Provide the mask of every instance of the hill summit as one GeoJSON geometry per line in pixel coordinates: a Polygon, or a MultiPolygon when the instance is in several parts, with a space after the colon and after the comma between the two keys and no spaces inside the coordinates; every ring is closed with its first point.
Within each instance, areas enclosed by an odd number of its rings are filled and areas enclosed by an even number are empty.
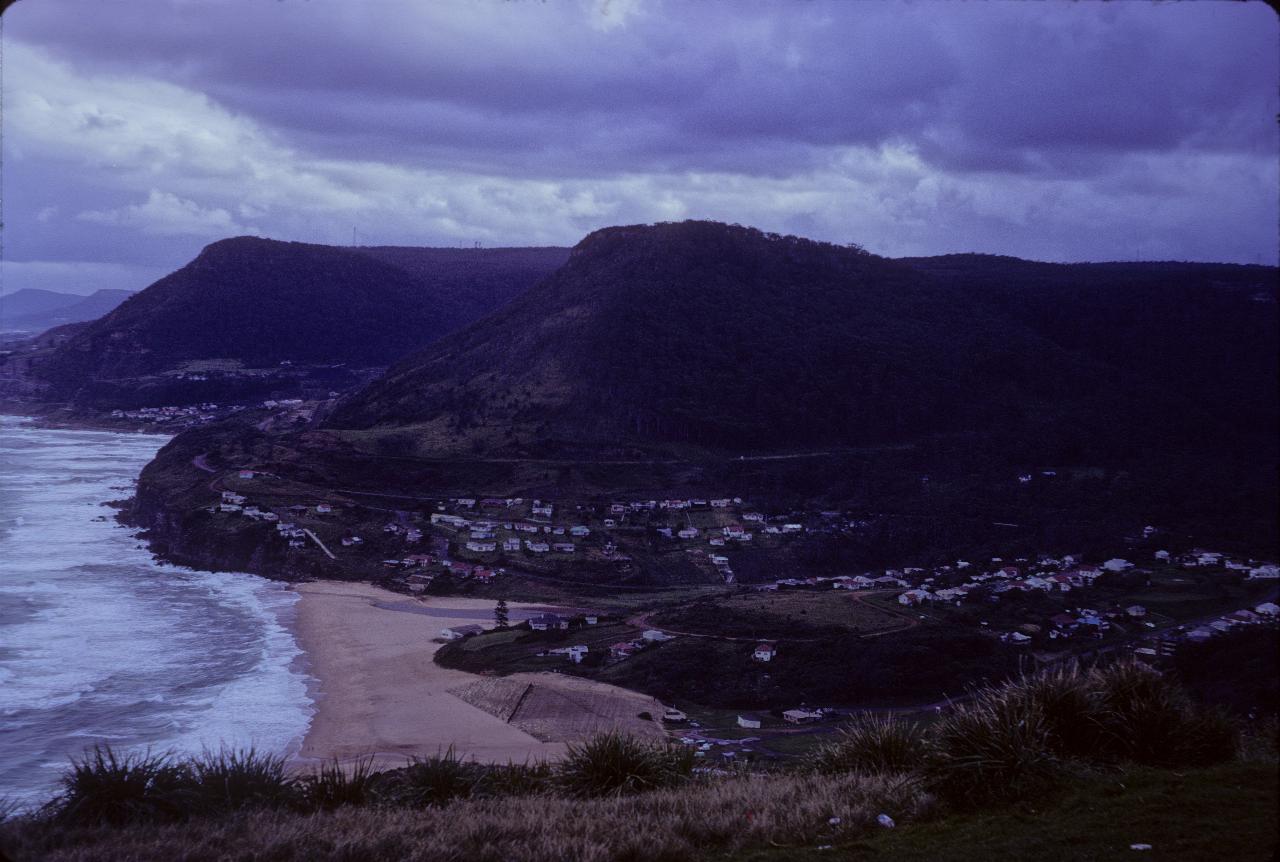
{"type": "Polygon", "coordinates": [[[246,367],[267,367],[289,362],[383,366],[501,304],[559,265],[567,253],[561,249],[475,250],[449,249],[344,248],[241,236],[209,244],[192,262],[146,288],[72,338],[36,372],[66,393],[100,380],[120,380],[165,372],[192,360],[231,360],[246,367]]]}
{"type": "MultiPolygon", "coordinates": [[[[1213,419],[1198,398],[1211,386],[1244,395],[1241,384],[1225,378],[1253,368],[1276,335],[1252,320],[1275,307],[1248,301],[1261,268],[1162,264],[1158,268],[1044,264],[1001,258],[969,260],[963,280],[927,259],[895,261],[847,247],[717,223],[696,221],[600,229],[579,242],[561,269],[507,306],[407,359],[341,404],[328,421],[333,428],[400,428],[442,452],[569,452],[694,447],[733,453],[785,452],[914,441],[941,433],[1073,436],[1066,446],[1114,434],[1121,438],[1162,411],[1181,410],[1183,430],[1213,419]],[[1161,331],[1172,307],[1200,304],[1199,323],[1187,349],[1217,351],[1202,361],[1193,384],[1156,375],[1155,387],[1125,349],[1092,346],[1079,336],[1094,322],[1109,335],[1155,345],[1162,361],[1174,362],[1184,333],[1161,331]],[[1232,341],[1242,326],[1250,333],[1246,345],[1232,341]]],[[[1268,417],[1274,414],[1275,392],[1251,378],[1248,386],[1268,417]]]]}

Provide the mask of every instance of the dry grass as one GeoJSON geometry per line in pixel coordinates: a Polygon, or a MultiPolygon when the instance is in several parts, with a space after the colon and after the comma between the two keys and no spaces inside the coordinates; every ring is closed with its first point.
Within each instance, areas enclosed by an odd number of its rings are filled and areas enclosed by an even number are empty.
{"type": "Polygon", "coordinates": [[[115,862],[153,860],[192,862],[238,859],[285,860],[475,860],[479,862],[531,862],[539,860],[682,862],[757,848],[817,846],[851,840],[875,828],[875,816],[885,811],[900,822],[919,819],[931,810],[931,799],[910,779],[852,774],[828,777],[794,775],[734,777],[632,796],[580,801],[557,797],[462,801],[437,809],[346,808],[316,816],[267,812],[183,824],[118,830],[100,829],[50,833],[37,846],[35,830],[27,830],[27,840],[6,845],[17,860],[40,858],[52,862],[115,862]]]}

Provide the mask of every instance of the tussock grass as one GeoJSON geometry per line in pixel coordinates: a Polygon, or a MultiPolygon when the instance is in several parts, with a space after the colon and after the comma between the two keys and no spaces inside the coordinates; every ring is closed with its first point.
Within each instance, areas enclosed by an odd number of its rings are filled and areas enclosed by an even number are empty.
{"type": "Polygon", "coordinates": [[[1054,787],[1063,776],[1063,763],[1052,753],[1049,742],[1049,726],[1040,710],[1024,708],[1009,698],[992,697],[979,699],[958,709],[940,721],[929,738],[925,772],[930,787],[950,803],[959,806],[978,806],[1009,801],[1036,795],[1054,787]]]}
{"type": "Polygon", "coordinates": [[[192,814],[213,815],[254,807],[281,807],[294,805],[298,802],[296,784],[287,772],[284,757],[257,752],[254,748],[239,751],[225,747],[216,751],[205,751],[201,756],[188,761],[187,774],[192,785],[189,797],[189,809],[192,814]]]}
{"type": "Polygon", "coordinates": [[[863,717],[837,732],[833,741],[819,746],[808,760],[809,767],[820,773],[828,774],[856,771],[879,773],[896,773],[911,772],[923,765],[925,753],[925,738],[918,725],[891,715],[886,717],[863,717]]]}
{"type": "Polygon", "coordinates": [[[694,759],[692,751],[685,747],[644,742],[633,737],[615,733],[604,733],[582,744],[570,744],[566,757],[556,771],[557,785],[570,796],[585,797],[632,793],[672,786],[687,780],[692,773],[694,759]]]}
{"type": "Polygon", "coordinates": [[[181,819],[190,806],[191,781],[188,768],[168,755],[150,753],[119,755],[108,747],[95,746],[78,759],[73,760],[62,781],[62,794],[51,803],[53,817],[61,824],[79,826],[106,825],[117,826],[141,820],[157,821],[181,819]]]}
{"type": "Polygon", "coordinates": [[[375,801],[379,775],[372,769],[372,758],[359,759],[348,766],[336,761],[324,764],[314,773],[300,778],[297,783],[303,806],[309,810],[330,811],[345,806],[363,806],[375,801]]]}
{"type": "Polygon", "coordinates": [[[378,788],[378,798],[399,804],[418,807],[441,806],[454,800],[470,797],[478,784],[480,770],[473,765],[464,762],[457,757],[454,748],[450,747],[447,751],[430,758],[414,758],[408,766],[387,775],[378,788]]]}

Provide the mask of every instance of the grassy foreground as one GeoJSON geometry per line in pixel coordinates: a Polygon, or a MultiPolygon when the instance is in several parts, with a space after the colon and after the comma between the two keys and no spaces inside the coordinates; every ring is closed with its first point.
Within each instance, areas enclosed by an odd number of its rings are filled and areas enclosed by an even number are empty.
{"type": "Polygon", "coordinates": [[[890,860],[908,862],[1013,860],[1034,859],[1038,862],[1079,862],[1125,858],[1137,860],[1273,860],[1280,846],[1276,816],[1279,809],[1277,766],[1273,763],[1238,763],[1192,771],[1140,770],[1078,784],[1060,798],[1044,805],[1025,805],[999,812],[953,816],[904,828],[884,830],[870,838],[835,846],[829,851],[787,849],[756,852],[740,857],[749,862],[780,862],[784,860],[890,860]],[[1132,844],[1151,844],[1150,851],[1134,852],[1132,844]]]}
{"type": "Polygon", "coordinates": [[[248,752],[216,752],[185,759],[94,750],[67,770],[63,791],[38,811],[0,822],[0,856],[70,862],[142,860],[334,860],[464,860],[524,862],[547,860],[678,862],[706,859],[1032,859],[1271,859],[1276,852],[1277,764],[1275,724],[1249,726],[1194,701],[1171,679],[1133,662],[1090,668],[1064,667],[975,692],[973,698],[924,726],[891,718],[857,720],[791,770],[761,773],[698,771],[688,750],[609,734],[574,747],[560,764],[488,766],[460,761],[451,752],[380,773],[365,765],[328,765],[312,775],[288,775],[280,759],[248,752]]]}

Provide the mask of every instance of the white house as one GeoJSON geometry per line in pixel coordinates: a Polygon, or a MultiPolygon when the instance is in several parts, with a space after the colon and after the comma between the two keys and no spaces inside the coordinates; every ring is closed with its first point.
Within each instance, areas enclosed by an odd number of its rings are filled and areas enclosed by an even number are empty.
{"type": "Polygon", "coordinates": [[[661,642],[673,639],[673,636],[659,630],[650,629],[643,632],[642,637],[645,641],[654,642],[661,642]]]}
{"type": "Polygon", "coordinates": [[[899,604],[906,606],[914,606],[926,601],[930,600],[934,597],[926,591],[917,589],[915,590],[909,590],[899,595],[898,600],[899,604]]]}
{"type": "Polygon", "coordinates": [[[801,709],[791,709],[783,712],[783,717],[787,722],[796,724],[817,722],[824,716],[821,712],[815,710],[801,709]]]}
{"type": "Polygon", "coordinates": [[[755,717],[739,715],[737,718],[737,723],[739,727],[750,729],[760,729],[762,724],[761,719],[755,717]]]}
{"type": "Polygon", "coordinates": [[[1102,564],[1102,568],[1108,571],[1115,572],[1120,572],[1128,569],[1133,568],[1134,564],[1126,560],[1119,558],[1112,558],[1102,564]]]}
{"type": "Polygon", "coordinates": [[[1260,615],[1273,617],[1280,614],[1280,606],[1272,602],[1266,602],[1259,605],[1254,608],[1255,613],[1260,615]]]}
{"type": "Polygon", "coordinates": [[[752,655],[754,660],[764,662],[770,662],[777,652],[776,646],[772,643],[764,642],[757,645],[752,655]]]}

